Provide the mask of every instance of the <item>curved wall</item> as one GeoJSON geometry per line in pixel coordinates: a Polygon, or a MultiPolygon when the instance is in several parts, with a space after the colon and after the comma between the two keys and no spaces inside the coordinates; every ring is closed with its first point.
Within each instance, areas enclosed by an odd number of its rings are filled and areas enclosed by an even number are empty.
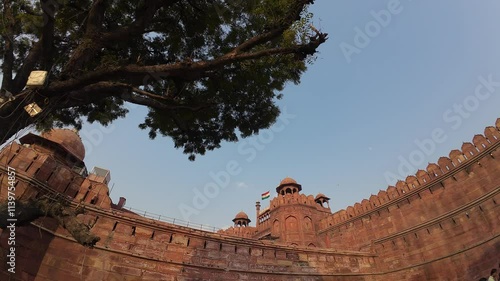
{"type": "MultiPolygon", "coordinates": [[[[460,150],[451,151],[449,158],[443,157],[423,171],[353,206],[330,215],[319,221],[311,220],[317,232],[317,239],[327,246],[319,248],[286,246],[276,243],[207,232],[148,219],[129,212],[102,207],[112,205],[102,197],[104,204],[88,205],[86,214],[81,217],[101,239],[95,248],[89,249],[78,244],[50,219],[40,219],[30,225],[16,228],[16,274],[7,273],[8,231],[0,231],[0,280],[254,280],[337,280],[341,281],[410,280],[473,280],[486,275],[490,269],[498,265],[500,213],[498,207],[500,200],[500,120],[495,127],[487,127],[484,136],[476,135],[472,143],[465,143],[460,150]]],[[[0,200],[5,200],[6,177],[5,169],[8,164],[17,168],[16,196],[23,199],[31,198],[39,194],[54,192],[81,199],[83,189],[87,195],[89,182],[50,156],[15,144],[0,153],[0,200]]],[[[307,208],[317,208],[312,198],[300,195],[289,199],[305,202],[307,208]]],[[[278,200],[270,203],[282,205],[284,211],[294,207],[278,200]]],[[[291,222],[278,227],[298,226],[291,222]]]]}

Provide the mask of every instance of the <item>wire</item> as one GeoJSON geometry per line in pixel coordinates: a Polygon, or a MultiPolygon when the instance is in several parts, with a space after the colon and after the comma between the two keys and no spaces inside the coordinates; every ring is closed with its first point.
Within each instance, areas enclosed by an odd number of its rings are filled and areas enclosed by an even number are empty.
{"type": "MultiPolygon", "coordinates": [[[[6,119],[10,117],[16,112],[26,99],[28,96],[27,94],[24,98],[18,105],[9,115],[5,116],[0,116],[0,119],[6,119]]],[[[12,101],[14,101],[13,99],[12,101]]]]}

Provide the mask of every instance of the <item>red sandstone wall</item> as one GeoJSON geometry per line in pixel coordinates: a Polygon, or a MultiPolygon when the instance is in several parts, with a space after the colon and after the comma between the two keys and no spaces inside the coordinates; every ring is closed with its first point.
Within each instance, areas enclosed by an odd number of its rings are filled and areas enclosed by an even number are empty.
{"type": "MultiPolygon", "coordinates": [[[[95,209],[83,217],[84,221],[96,222],[91,230],[102,238],[95,249],[86,249],[67,238],[64,230],[57,228],[55,237],[45,230],[40,230],[33,226],[23,228],[18,233],[17,239],[19,243],[17,272],[14,280],[178,280],[361,280],[375,280],[369,274],[374,271],[374,255],[361,253],[348,253],[324,250],[310,250],[276,246],[259,241],[229,237],[137,218],[120,212],[113,213],[95,209]]],[[[2,264],[2,278],[7,276],[4,258],[6,253],[2,253],[0,260],[2,264]]],[[[0,247],[6,249],[6,231],[0,234],[0,247]]],[[[45,227],[53,230],[53,225],[45,223],[45,227]]]]}
{"type": "Polygon", "coordinates": [[[269,214],[268,218],[260,224],[258,228],[259,232],[265,234],[270,231],[271,235],[280,242],[289,245],[296,245],[314,247],[324,247],[324,242],[317,239],[318,222],[323,218],[330,214],[330,209],[323,207],[314,201],[314,196],[296,193],[290,194],[280,195],[270,201],[269,214]]]}
{"type": "MultiPolygon", "coordinates": [[[[475,136],[473,144],[464,144],[461,151],[452,151],[449,158],[441,158],[438,163],[429,165],[427,171],[419,171],[417,175],[346,210],[338,212],[321,221],[319,238],[332,248],[344,251],[286,247],[260,241],[226,236],[171,225],[120,212],[89,207],[89,213],[82,217],[102,239],[94,249],[87,249],[73,242],[64,230],[56,227],[51,220],[37,221],[40,228],[33,226],[17,228],[17,270],[13,277],[6,272],[7,231],[0,232],[0,280],[119,280],[337,280],[341,281],[410,280],[473,280],[486,275],[491,268],[498,264],[499,235],[500,151],[497,147],[500,139],[498,128],[488,128],[484,136],[475,136]]],[[[64,175],[66,171],[55,165],[51,169],[39,170],[34,173],[40,181],[44,178],[60,192],[76,195],[63,180],[49,176],[55,169],[64,175]]],[[[0,157],[0,163],[8,162],[29,171],[36,164],[29,152],[16,147],[18,158],[0,157]]],[[[28,197],[35,189],[28,189],[20,172],[19,190],[28,197]]],[[[2,180],[2,191],[6,183],[2,180]]]]}
{"type": "Polygon", "coordinates": [[[427,171],[419,171],[415,177],[411,176],[386,191],[338,212],[321,222],[322,230],[319,235],[333,248],[371,251],[377,254],[376,265],[388,280],[477,280],[498,264],[500,248],[499,230],[500,215],[498,204],[500,200],[500,148],[500,134],[496,128],[488,127],[485,133],[489,138],[478,135],[474,138],[474,145],[466,142],[462,147],[462,151],[455,150],[450,153],[450,158],[441,158],[437,164],[430,164],[427,171]]]}
{"type": "MultiPolygon", "coordinates": [[[[5,169],[9,166],[16,169],[16,176],[19,182],[16,186],[15,194],[18,199],[26,200],[45,192],[42,190],[37,190],[32,188],[28,188],[26,181],[26,177],[50,185],[51,190],[74,198],[78,193],[84,178],[74,171],[70,169],[65,165],[57,160],[53,155],[49,154],[40,153],[30,148],[25,147],[14,142],[3,149],[0,155],[0,166],[5,169]]],[[[4,173],[0,170],[0,196],[0,200],[5,200],[7,193],[4,187],[7,186],[7,179],[4,173]]]]}

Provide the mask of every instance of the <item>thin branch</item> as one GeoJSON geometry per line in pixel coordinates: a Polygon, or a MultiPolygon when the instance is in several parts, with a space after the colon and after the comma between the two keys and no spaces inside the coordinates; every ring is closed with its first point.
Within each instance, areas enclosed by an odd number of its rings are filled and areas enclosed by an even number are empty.
{"type": "Polygon", "coordinates": [[[151,23],[155,15],[160,8],[172,5],[181,0],[145,0],[143,4],[137,8],[135,21],[130,24],[130,25],[106,32],[102,32],[102,22],[107,0],[95,0],[92,8],[90,12],[85,35],[82,43],[74,50],[73,54],[64,68],[63,73],[65,77],[80,70],[84,64],[94,58],[100,49],[107,46],[114,46],[117,41],[126,41],[132,38],[143,34],[145,30],[151,23]]]}
{"type": "Polygon", "coordinates": [[[24,3],[22,3],[20,7],[20,9],[24,11],[27,14],[34,16],[42,16],[42,14],[39,14],[35,12],[32,8],[33,7],[31,7],[24,3]]]}
{"type": "Polygon", "coordinates": [[[102,38],[102,42],[107,43],[116,40],[128,40],[136,36],[143,34],[146,28],[153,22],[153,18],[160,8],[165,7],[169,7],[181,0],[146,0],[143,5],[137,8],[136,13],[136,19],[129,25],[124,27],[120,27],[116,29],[103,34],[102,38]]]}

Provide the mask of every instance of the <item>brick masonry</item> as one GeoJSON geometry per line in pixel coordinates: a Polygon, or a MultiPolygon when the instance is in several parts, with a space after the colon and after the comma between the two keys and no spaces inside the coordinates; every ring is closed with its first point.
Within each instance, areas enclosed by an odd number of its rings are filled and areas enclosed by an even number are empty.
{"type": "Polygon", "coordinates": [[[290,179],[281,183],[277,190],[280,195],[270,201],[269,209],[257,209],[256,226],[242,227],[235,219],[235,227],[216,233],[207,232],[149,219],[125,210],[110,201],[107,184],[81,170],[83,158],[79,160],[80,150],[66,149],[65,145],[77,143],[78,135],[68,130],[55,134],[59,139],[30,137],[5,147],[0,153],[0,200],[6,200],[6,166],[16,167],[17,176],[16,196],[22,200],[49,194],[63,194],[73,205],[86,204],[88,213],[79,216],[101,239],[92,250],[79,245],[51,219],[45,218],[16,229],[16,274],[8,274],[6,261],[8,230],[0,231],[0,280],[272,280],[337,280],[341,281],[410,280],[475,280],[488,275],[490,269],[498,266],[500,247],[499,231],[500,173],[500,118],[494,127],[487,127],[484,135],[476,135],[471,143],[464,143],[461,149],[452,151],[449,156],[440,158],[437,164],[433,164],[391,187],[345,209],[332,213],[319,197],[300,193],[300,185],[290,179]]]}

